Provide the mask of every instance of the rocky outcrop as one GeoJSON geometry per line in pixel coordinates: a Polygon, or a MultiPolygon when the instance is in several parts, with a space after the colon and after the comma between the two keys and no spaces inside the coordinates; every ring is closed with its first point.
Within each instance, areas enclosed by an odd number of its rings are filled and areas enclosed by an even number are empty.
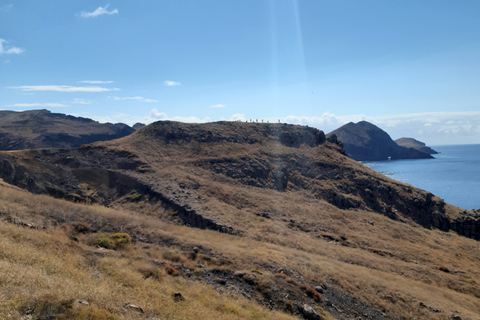
{"type": "Polygon", "coordinates": [[[207,143],[212,143],[227,142],[241,144],[253,144],[260,143],[266,140],[275,141],[280,143],[285,146],[298,148],[303,144],[313,148],[326,142],[326,138],[324,132],[315,128],[281,124],[256,123],[247,125],[243,123],[233,122],[220,122],[205,124],[188,124],[170,121],[159,121],[140,129],[138,133],[144,136],[161,140],[168,144],[190,143],[194,142],[207,143]]]}
{"type": "Polygon", "coordinates": [[[47,110],[33,110],[31,111],[18,112],[10,111],[0,111],[0,150],[15,150],[41,148],[62,148],[77,147],[83,144],[120,138],[133,133],[135,130],[127,125],[120,123],[115,124],[107,123],[103,124],[87,118],[76,117],[58,113],[52,113],[47,110]]]}
{"type": "Polygon", "coordinates": [[[346,152],[352,159],[359,161],[375,161],[407,159],[424,159],[433,158],[432,156],[423,152],[414,149],[402,147],[395,143],[386,132],[374,125],[366,121],[362,121],[357,123],[349,123],[329,133],[328,136],[336,135],[337,139],[341,141],[346,152]]]}
{"type": "Polygon", "coordinates": [[[424,143],[415,139],[411,138],[407,138],[403,137],[394,141],[400,146],[408,148],[412,148],[428,154],[438,154],[438,152],[429,147],[424,143]]]}

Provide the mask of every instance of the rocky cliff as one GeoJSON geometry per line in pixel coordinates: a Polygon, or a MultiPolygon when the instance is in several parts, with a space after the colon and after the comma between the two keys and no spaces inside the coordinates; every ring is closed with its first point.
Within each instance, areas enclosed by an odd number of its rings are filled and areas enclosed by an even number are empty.
{"type": "Polygon", "coordinates": [[[394,141],[400,146],[408,148],[412,148],[423,152],[429,154],[438,154],[438,152],[429,147],[423,142],[416,140],[417,139],[403,137],[394,141]]]}

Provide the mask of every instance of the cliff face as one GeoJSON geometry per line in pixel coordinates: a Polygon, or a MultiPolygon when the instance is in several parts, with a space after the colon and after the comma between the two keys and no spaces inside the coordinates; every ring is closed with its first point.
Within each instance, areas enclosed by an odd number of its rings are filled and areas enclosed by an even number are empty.
{"type": "Polygon", "coordinates": [[[4,111],[0,111],[0,150],[15,150],[41,148],[60,148],[77,147],[83,144],[120,138],[133,133],[135,130],[127,125],[119,123],[115,124],[108,123],[102,124],[90,119],[65,115],[66,114],[52,113],[47,110],[33,110],[24,112],[4,111]]]}
{"type": "Polygon", "coordinates": [[[352,159],[359,161],[381,161],[390,159],[394,160],[405,159],[424,159],[433,158],[432,156],[423,152],[414,149],[402,147],[395,143],[386,132],[374,125],[366,121],[362,121],[358,123],[349,123],[329,133],[329,136],[336,135],[338,139],[342,142],[345,150],[352,159]]]}
{"type": "Polygon", "coordinates": [[[394,141],[400,146],[408,148],[412,148],[423,152],[429,154],[438,154],[438,152],[429,147],[424,143],[415,139],[411,138],[407,138],[403,137],[394,141]]]}

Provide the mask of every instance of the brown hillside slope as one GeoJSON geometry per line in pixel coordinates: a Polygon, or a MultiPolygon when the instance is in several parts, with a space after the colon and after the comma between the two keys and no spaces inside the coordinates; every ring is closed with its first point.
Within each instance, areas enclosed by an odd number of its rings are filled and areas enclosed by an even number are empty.
{"type": "Polygon", "coordinates": [[[58,113],[52,113],[47,110],[33,110],[20,112],[0,110],[0,150],[17,150],[37,148],[58,148],[77,147],[83,144],[120,138],[133,133],[134,129],[125,124],[97,123],[99,122],[86,118],[76,117],[58,113]]]}
{"type": "MultiPolygon", "coordinates": [[[[112,232],[127,231],[139,242],[156,243],[160,241],[158,220],[222,231],[231,235],[167,224],[169,230],[176,230],[167,243],[187,252],[197,245],[207,249],[209,260],[234,270],[256,270],[272,275],[276,282],[268,284],[258,301],[276,308],[288,302],[287,298],[276,298],[273,288],[282,279],[273,276],[280,268],[297,283],[314,286],[322,282],[329,288],[326,292],[345,292],[394,317],[444,319],[458,310],[463,318],[473,319],[480,311],[478,279],[479,273],[478,242],[454,234],[428,230],[416,224],[448,230],[452,228],[467,236],[477,237],[478,216],[446,204],[433,195],[382,176],[343,155],[337,145],[326,141],[321,131],[305,127],[276,124],[253,124],[226,122],[197,125],[168,122],[157,122],[128,137],[69,150],[35,150],[0,153],[0,171],[6,181],[37,193],[44,193],[80,201],[96,202],[138,214],[128,215],[129,219],[148,219],[140,227],[134,228],[125,220],[98,218],[81,211],[70,214],[52,214],[47,210],[42,216],[63,223],[86,219],[95,231],[112,232]]],[[[330,294],[329,300],[320,305],[340,319],[349,319],[362,314],[354,303],[345,303],[349,296],[330,294]]]]}

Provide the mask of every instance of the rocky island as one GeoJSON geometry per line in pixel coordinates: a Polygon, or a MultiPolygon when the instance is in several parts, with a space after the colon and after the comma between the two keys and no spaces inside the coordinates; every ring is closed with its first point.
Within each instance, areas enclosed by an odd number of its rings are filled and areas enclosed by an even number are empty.
{"type": "Polygon", "coordinates": [[[329,137],[334,135],[341,141],[346,152],[352,159],[359,161],[380,161],[389,160],[412,159],[429,159],[433,158],[430,154],[414,149],[401,146],[396,143],[391,138],[386,132],[371,123],[364,121],[356,123],[351,122],[329,133],[329,137]]]}

